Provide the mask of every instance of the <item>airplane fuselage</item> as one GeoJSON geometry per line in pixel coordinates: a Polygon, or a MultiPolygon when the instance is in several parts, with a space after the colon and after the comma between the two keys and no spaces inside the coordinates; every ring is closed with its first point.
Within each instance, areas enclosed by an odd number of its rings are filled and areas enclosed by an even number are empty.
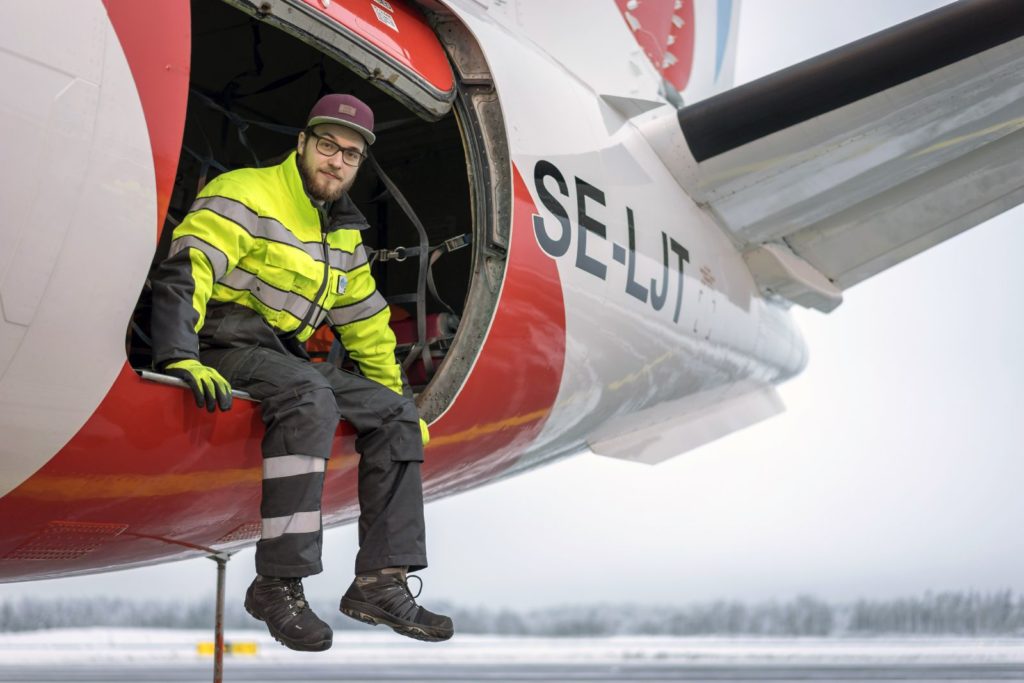
{"type": "MultiPolygon", "coordinates": [[[[568,17],[536,14],[531,5],[454,1],[423,4],[459,73],[454,80],[417,71],[396,97],[421,118],[438,118],[455,105],[467,155],[470,184],[489,174],[463,211],[473,218],[473,262],[461,324],[441,369],[418,397],[432,434],[423,471],[427,498],[444,496],[587,449],[612,456],[655,462],[768,416],[782,408],[772,388],[804,368],[807,352],[783,305],[761,296],[739,249],[678,183],[638,129],[638,121],[676,114],[665,93],[673,82],[686,102],[727,87],[735,20],[708,2],[691,5],[672,60],[659,70],[637,42],[637,18],[625,2],[588,5],[589,36],[571,37],[558,28],[568,17]]],[[[24,4],[0,32],[1,62],[18,89],[3,101],[5,158],[21,160],[3,182],[2,275],[0,502],[0,579],[15,580],[101,571],[232,549],[254,542],[259,533],[260,423],[258,404],[240,399],[226,415],[198,411],[186,390],[146,380],[129,361],[125,340],[169,206],[175,202],[190,81],[213,69],[192,58],[189,2],[141,8],[120,0],[66,4],[57,19],[51,6],[24,4]],[[62,39],[44,42],[33,39],[41,25],[62,39]]],[[[325,525],[343,524],[358,516],[354,431],[342,422],[329,466],[323,505],[325,525]]],[[[329,43],[343,10],[336,2],[274,2],[256,10],[242,1],[230,3],[262,20],[329,43]]],[[[417,11],[394,1],[374,4],[353,40],[385,51],[410,35],[433,37],[417,11]]]]}

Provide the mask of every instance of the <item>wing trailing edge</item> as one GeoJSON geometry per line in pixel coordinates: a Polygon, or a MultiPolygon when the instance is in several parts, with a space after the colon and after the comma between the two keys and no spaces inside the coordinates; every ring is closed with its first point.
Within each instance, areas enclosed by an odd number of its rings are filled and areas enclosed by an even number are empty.
{"type": "Polygon", "coordinates": [[[1018,0],[964,0],[676,112],[663,111],[638,125],[683,189],[708,210],[742,251],[763,293],[827,312],[837,306],[845,289],[1024,201],[1024,15],[1018,0]]]}

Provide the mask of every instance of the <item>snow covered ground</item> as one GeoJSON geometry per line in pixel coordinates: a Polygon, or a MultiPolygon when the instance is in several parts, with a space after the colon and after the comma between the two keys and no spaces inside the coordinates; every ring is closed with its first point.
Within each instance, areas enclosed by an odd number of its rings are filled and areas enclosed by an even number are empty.
{"type": "MultiPolygon", "coordinates": [[[[226,632],[227,642],[256,643],[256,654],[227,656],[233,667],[277,663],[288,665],[314,657],[321,663],[412,665],[418,663],[465,665],[571,664],[592,665],[623,663],[730,665],[743,666],[777,664],[808,665],[867,665],[1024,664],[1024,639],[910,638],[837,639],[809,638],[622,637],[602,638],[530,638],[460,635],[446,643],[430,644],[404,639],[389,632],[337,633],[331,651],[315,654],[291,652],[273,641],[265,632],[233,630],[226,632]]],[[[199,643],[212,641],[212,633],[205,631],[92,628],[0,633],[0,666],[99,664],[143,665],[210,662],[212,656],[199,653],[199,643]]]]}

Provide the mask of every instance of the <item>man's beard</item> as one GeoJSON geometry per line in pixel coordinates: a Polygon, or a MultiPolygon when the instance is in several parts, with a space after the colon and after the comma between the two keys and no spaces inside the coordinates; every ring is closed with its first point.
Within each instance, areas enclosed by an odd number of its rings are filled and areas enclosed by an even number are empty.
{"type": "Polygon", "coordinates": [[[299,153],[297,167],[304,187],[308,195],[316,201],[331,203],[340,199],[355,181],[355,174],[345,180],[337,190],[330,191],[326,188],[326,184],[322,179],[318,179],[318,172],[316,168],[309,168],[316,162],[314,157],[299,153]]]}

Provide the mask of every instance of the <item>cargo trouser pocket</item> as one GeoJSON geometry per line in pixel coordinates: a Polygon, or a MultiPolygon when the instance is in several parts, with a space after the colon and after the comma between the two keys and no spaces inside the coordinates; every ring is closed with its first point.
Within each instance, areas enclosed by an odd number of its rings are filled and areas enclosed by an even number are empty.
{"type": "Polygon", "coordinates": [[[415,452],[413,449],[393,449],[391,457],[392,461],[397,462],[424,462],[424,456],[422,448],[422,444],[415,452]]]}
{"type": "Polygon", "coordinates": [[[390,424],[394,440],[391,450],[391,457],[393,461],[404,462],[424,462],[424,454],[420,429],[418,412],[413,401],[403,397],[397,397],[401,403],[400,411],[390,424]]]}

